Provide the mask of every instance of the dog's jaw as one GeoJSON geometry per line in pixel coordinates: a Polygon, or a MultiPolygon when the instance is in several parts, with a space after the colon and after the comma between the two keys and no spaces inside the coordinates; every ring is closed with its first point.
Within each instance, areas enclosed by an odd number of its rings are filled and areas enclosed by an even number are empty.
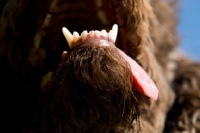
{"type": "Polygon", "coordinates": [[[130,67],[131,67],[131,71],[133,79],[133,83],[135,87],[136,85],[137,90],[143,94],[153,99],[153,100],[157,100],[158,96],[158,90],[155,84],[146,72],[139,66],[137,62],[136,62],[122,51],[116,47],[115,46],[115,44],[114,44],[117,37],[118,27],[116,24],[114,24],[112,30],[110,30],[108,34],[106,31],[107,30],[101,30],[101,32],[97,30],[95,31],[91,31],[88,33],[87,31],[83,31],[80,37],[79,33],[75,32],[74,31],[73,36],[65,26],[62,30],[65,37],[68,43],[70,48],[72,48],[76,46],[76,45],[80,45],[86,42],[90,42],[91,45],[101,45],[102,47],[107,46],[116,48],[120,55],[128,62],[130,67]]]}
{"type": "Polygon", "coordinates": [[[93,30],[88,33],[87,30],[85,30],[81,33],[81,37],[77,31],[73,32],[73,36],[67,28],[63,27],[62,30],[65,37],[68,43],[70,48],[71,48],[81,43],[87,42],[88,41],[92,41],[96,40],[96,42],[105,46],[108,46],[108,44],[103,42],[106,41],[114,44],[116,40],[117,37],[118,27],[116,24],[114,24],[112,29],[107,34],[106,30],[100,30],[102,31],[95,30],[95,31],[93,30]]]}

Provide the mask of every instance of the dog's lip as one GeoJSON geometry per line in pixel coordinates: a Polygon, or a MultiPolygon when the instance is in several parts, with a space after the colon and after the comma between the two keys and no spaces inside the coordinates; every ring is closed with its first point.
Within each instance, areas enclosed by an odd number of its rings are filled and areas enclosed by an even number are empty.
{"type": "Polygon", "coordinates": [[[159,91],[157,88],[157,87],[153,81],[140,65],[135,61],[124,53],[124,52],[119,49],[118,50],[120,53],[129,64],[131,68],[132,74],[134,85],[135,85],[137,90],[143,94],[149,97],[154,100],[157,100],[159,91]]]}

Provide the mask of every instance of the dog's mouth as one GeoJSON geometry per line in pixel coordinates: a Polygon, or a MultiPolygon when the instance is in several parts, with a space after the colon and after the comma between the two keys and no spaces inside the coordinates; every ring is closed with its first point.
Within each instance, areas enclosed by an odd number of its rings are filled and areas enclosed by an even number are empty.
{"type": "Polygon", "coordinates": [[[102,47],[113,47],[128,63],[130,67],[130,70],[132,74],[133,83],[137,90],[143,94],[155,100],[157,100],[158,96],[158,90],[155,84],[154,83],[145,71],[132,59],[128,56],[122,51],[120,49],[116,48],[114,43],[115,43],[117,37],[118,27],[115,23],[112,28],[108,33],[104,30],[99,31],[97,30],[93,31],[93,30],[88,33],[86,30],[81,33],[81,35],[78,34],[80,33],[74,32],[73,31],[73,36],[67,28],[63,27],[63,33],[69,45],[70,49],[77,46],[77,45],[81,45],[84,43],[89,42],[89,43],[91,46],[96,45],[98,45],[102,47]]]}
{"type": "MultiPolygon", "coordinates": [[[[45,41],[47,41],[47,42],[43,44],[47,44],[51,46],[56,44],[50,44],[53,42],[59,41],[60,44],[65,45],[66,41],[65,42],[61,32],[62,27],[67,27],[72,34],[75,31],[79,33],[80,33],[85,30],[90,31],[95,29],[96,30],[100,30],[104,29],[108,31],[112,28],[113,24],[118,24],[119,26],[119,30],[117,39],[115,45],[121,49],[126,53],[128,53],[128,50],[124,47],[127,45],[123,45],[125,37],[122,36],[126,36],[123,34],[126,21],[120,16],[120,12],[117,11],[117,2],[105,0],[97,0],[83,1],[79,0],[73,1],[66,1],[58,0],[54,3],[54,7],[52,7],[52,12],[57,12],[51,16],[51,19],[48,27],[51,27],[51,29],[47,28],[46,31],[47,32],[45,41]]],[[[63,48],[68,50],[67,45],[63,48]]]]}
{"type": "MultiPolygon", "coordinates": [[[[129,50],[126,44],[125,25],[126,21],[122,17],[121,12],[117,11],[121,3],[111,0],[89,0],[85,1],[81,0],[55,0],[50,3],[50,8],[48,8],[48,12],[44,20],[40,20],[41,28],[36,34],[34,38],[34,44],[33,49],[38,49],[39,48],[43,50],[43,55],[45,56],[41,58],[39,54],[35,53],[31,53],[28,59],[30,66],[43,66],[47,73],[50,71],[55,72],[61,60],[61,55],[64,50],[68,51],[70,49],[62,33],[62,28],[65,27],[72,33],[75,31],[81,34],[85,30],[89,31],[94,30],[100,30],[104,29],[108,31],[112,28],[113,24],[118,24],[119,28],[117,39],[115,45],[126,53],[128,53],[130,49],[129,50]]],[[[41,84],[46,84],[47,80],[46,82],[41,84]]]]}
{"type": "Polygon", "coordinates": [[[92,45],[99,44],[97,45],[106,46],[114,46],[115,41],[116,41],[118,29],[118,26],[115,24],[112,29],[108,32],[105,30],[104,29],[100,31],[96,30],[89,31],[85,30],[79,35],[79,33],[75,31],[73,32],[73,36],[67,28],[63,27],[62,30],[65,37],[67,41],[70,48],[77,46],[75,45],[80,45],[86,42],[91,42],[92,45]]]}
{"type": "MultiPolygon", "coordinates": [[[[56,13],[51,15],[50,23],[49,21],[48,25],[46,29],[45,27],[46,35],[43,40],[42,44],[46,45],[47,49],[49,49],[46,61],[47,62],[46,67],[52,67],[47,69],[55,71],[60,61],[60,58],[63,51],[66,50],[68,51],[70,48],[62,33],[62,28],[65,27],[72,33],[76,30],[76,34],[81,34],[84,30],[90,31],[94,30],[101,31],[103,28],[106,32],[110,30],[114,24],[117,24],[119,27],[117,38],[114,42],[117,47],[130,56],[130,47],[127,43],[127,29],[130,30],[130,23],[134,28],[134,21],[128,22],[127,13],[129,13],[134,9],[127,9],[128,3],[125,3],[125,1],[113,0],[114,1],[102,0],[94,0],[86,1],[78,0],[74,1],[70,0],[66,1],[61,0],[57,0],[51,4],[51,11],[56,13]]],[[[157,88],[145,72],[141,68],[136,70],[137,67],[133,67],[137,74],[139,74],[141,69],[143,76],[139,77],[135,76],[135,81],[139,88],[142,93],[152,98],[153,99],[157,99],[158,93],[157,88]],[[146,79],[149,79],[148,82],[147,84],[146,79]]],[[[134,44],[130,44],[134,47],[134,45],[138,45],[137,34],[136,37],[131,39],[134,40],[134,44]]],[[[134,37],[134,31],[131,36],[134,37]]],[[[136,63],[130,63],[135,65],[136,63]]],[[[133,4],[132,2],[128,4],[133,4]]]]}

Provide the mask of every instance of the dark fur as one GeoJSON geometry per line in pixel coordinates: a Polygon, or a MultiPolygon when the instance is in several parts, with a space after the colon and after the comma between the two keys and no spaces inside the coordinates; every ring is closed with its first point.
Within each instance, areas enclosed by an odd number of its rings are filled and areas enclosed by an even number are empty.
{"type": "MultiPolygon", "coordinates": [[[[122,50],[138,62],[156,83],[159,90],[159,97],[156,102],[140,94],[135,94],[137,95],[140,117],[139,117],[143,132],[157,133],[162,133],[167,112],[169,111],[174,101],[174,93],[170,85],[174,78],[175,73],[174,68],[168,67],[174,64],[175,68],[179,66],[180,62],[176,62],[170,57],[171,53],[176,47],[178,43],[178,39],[175,28],[177,20],[175,10],[175,4],[164,0],[160,1],[156,0],[116,0],[110,1],[104,0],[103,5],[94,2],[96,0],[86,1],[78,0],[74,1],[70,0],[60,0],[56,1],[50,0],[10,0],[4,1],[0,0],[1,7],[0,30],[0,74],[2,101],[9,101],[3,104],[3,111],[2,116],[5,116],[4,123],[14,128],[7,128],[8,133],[12,129],[16,132],[20,132],[25,129],[29,130],[40,128],[40,98],[42,94],[48,92],[49,87],[47,85],[50,72],[55,73],[58,66],[61,60],[60,57],[63,50],[69,50],[67,43],[62,34],[61,29],[64,25],[71,31],[78,31],[79,33],[85,30],[99,30],[104,29],[109,30],[115,22],[120,26],[116,44],[122,50]],[[100,10],[101,15],[98,15],[100,10]]],[[[109,130],[114,126],[108,126],[109,130]]],[[[49,104],[54,104],[50,102],[49,104]]]]}
{"type": "Polygon", "coordinates": [[[169,112],[167,120],[165,130],[166,128],[166,133],[177,132],[199,132],[200,130],[200,124],[199,120],[200,116],[200,70],[200,64],[192,61],[189,62],[185,60],[184,63],[180,63],[181,67],[180,67],[176,70],[176,74],[175,79],[173,82],[173,87],[177,95],[175,102],[170,112],[169,112]]]}
{"type": "Polygon", "coordinates": [[[66,57],[62,63],[54,79],[50,89],[50,93],[47,100],[44,116],[45,116],[45,123],[44,128],[47,132],[52,131],[58,133],[83,133],[88,132],[109,133],[115,129],[117,125],[120,126],[129,127],[132,123],[133,119],[137,121],[138,114],[137,101],[135,97],[135,90],[136,90],[132,81],[132,76],[130,68],[125,60],[119,54],[116,48],[110,47],[106,47],[98,45],[99,44],[93,45],[89,44],[84,44],[75,47],[67,53],[66,57]]]}

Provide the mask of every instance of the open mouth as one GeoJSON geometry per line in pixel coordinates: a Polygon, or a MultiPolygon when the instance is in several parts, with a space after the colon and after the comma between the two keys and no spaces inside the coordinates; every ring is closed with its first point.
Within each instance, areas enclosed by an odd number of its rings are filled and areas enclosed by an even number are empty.
{"type": "Polygon", "coordinates": [[[117,24],[119,28],[115,42],[115,46],[121,50],[132,58],[138,61],[137,58],[143,58],[140,54],[146,52],[141,50],[141,46],[148,45],[148,43],[151,43],[151,39],[148,33],[149,27],[148,23],[150,14],[146,12],[151,10],[148,6],[147,2],[142,2],[138,0],[133,1],[119,0],[112,0],[108,1],[104,0],[100,0],[80,1],[82,0],[70,1],[58,0],[54,1],[50,4],[50,13],[47,14],[41,27],[41,31],[45,33],[41,38],[40,47],[44,48],[46,53],[43,67],[46,71],[46,72],[50,71],[55,72],[61,60],[61,56],[63,51],[68,51],[70,48],[62,33],[62,28],[65,27],[72,33],[76,30],[76,34],[80,34],[84,31],[90,31],[95,30],[100,31],[103,29],[105,33],[109,32],[113,25],[117,24]],[[141,7],[145,7],[145,9],[141,9],[141,7]]]}
{"type": "Polygon", "coordinates": [[[67,28],[63,27],[62,30],[65,37],[67,41],[70,48],[71,49],[72,49],[78,45],[81,45],[87,42],[88,43],[89,41],[90,45],[98,45],[102,47],[113,47],[128,63],[131,69],[132,77],[133,84],[135,85],[138,91],[147,96],[155,100],[157,100],[158,96],[158,90],[156,86],[149,76],[148,75],[133,59],[128,56],[122,51],[119,49],[115,47],[115,42],[117,37],[118,27],[115,23],[111,29],[107,34],[106,30],[100,30],[102,31],[95,30],[89,31],[89,33],[85,30],[79,35],[80,34],[75,31],[72,35],[69,30],[67,28]]]}
{"type": "MultiPolygon", "coordinates": [[[[67,27],[72,34],[75,31],[81,34],[81,32],[85,30],[89,31],[94,30],[100,30],[104,29],[108,31],[112,28],[113,24],[118,24],[119,28],[118,36],[115,45],[126,53],[130,55],[130,50],[127,45],[126,35],[126,31],[128,28],[128,22],[131,17],[129,18],[128,19],[126,14],[130,13],[130,9],[126,7],[129,5],[134,3],[126,3],[126,1],[121,0],[123,1],[115,0],[116,1],[96,0],[86,1],[76,0],[76,2],[72,1],[67,1],[57,0],[56,2],[52,4],[51,9],[53,13],[50,18],[50,22],[46,28],[44,26],[45,32],[46,30],[46,35],[43,40],[43,44],[47,44],[48,46],[46,47],[53,46],[61,46],[63,50],[67,50],[69,49],[66,44],[66,42],[64,39],[61,31],[62,27],[67,27]],[[59,44],[54,44],[57,43],[59,44]]],[[[138,45],[138,41],[139,40],[135,39],[135,44],[138,45]]],[[[134,5],[132,5],[133,9],[134,5]]]]}

